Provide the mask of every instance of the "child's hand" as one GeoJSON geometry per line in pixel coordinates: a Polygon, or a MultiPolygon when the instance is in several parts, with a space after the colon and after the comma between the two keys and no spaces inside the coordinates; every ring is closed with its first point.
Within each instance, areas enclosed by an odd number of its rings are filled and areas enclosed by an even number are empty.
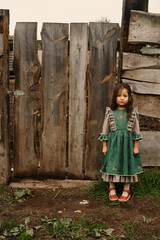
{"type": "Polygon", "coordinates": [[[105,156],[107,152],[107,146],[103,146],[102,151],[105,156]]]}
{"type": "Polygon", "coordinates": [[[137,155],[139,152],[139,148],[138,147],[134,147],[133,151],[134,155],[137,155]]]}

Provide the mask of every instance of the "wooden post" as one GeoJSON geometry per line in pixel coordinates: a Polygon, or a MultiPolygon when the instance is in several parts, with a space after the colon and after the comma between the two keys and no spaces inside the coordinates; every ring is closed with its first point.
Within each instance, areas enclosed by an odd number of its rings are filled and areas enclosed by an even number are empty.
{"type": "Polygon", "coordinates": [[[0,184],[5,184],[8,182],[9,176],[9,165],[10,167],[9,160],[9,147],[8,128],[9,130],[8,121],[8,103],[9,105],[8,97],[9,77],[9,46],[8,42],[9,26],[9,10],[0,10],[0,184]]]}
{"type": "Polygon", "coordinates": [[[17,177],[31,176],[35,176],[38,172],[38,158],[36,154],[35,143],[35,120],[37,109],[37,100],[34,96],[34,87],[36,89],[39,78],[40,68],[37,56],[37,23],[17,23],[16,25],[14,39],[14,62],[15,84],[15,90],[14,94],[15,98],[14,102],[15,104],[15,113],[14,126],[15,130],[14,141],[14,152],[15,156],[14,163],[14,175],[17,177]]]}
{"type": "Polygon", "coordinates": [[[69,159],[68,168],[69,178],[76,178],[81,179],[84,177],[83,170],[84,153],[85,145],[86,120],[86,81],[87,63],[88,41],[88,23],[79,23],[77,24],[71,24],[70,29],[71,29],[70,40],[70,60],[69,67],[70,71],[69,78],[69,159]]]}
{"type": "Polygon", "coordinates": [[[119,29],[118,24],[102,23],[90,23],[90,57],[88,77],[88,109],[87,132],[87,142],[85,158],[85,179],[95,179],[96,175],[99,174],[100,167],[102,154],[101,153],[102,144],[98,141],[99,134],[102,130],[102,126],[104,118],[106,106],[109,106],[111,102],[112,94],[115,83],[116,75],[116,52],[119,29]]]}
{"type": "Polygon", "coordinates": [[[66,163],[66,122],[67,108],[68,86],[68,24],[44,23],[42,30],[42,51],[43,49],[42,58],[42,122],[42,127],[41,148],[40,171],[40,175],[42,175],[60,178],[64,178],[66,170],[65,171],[66,163]]]}
{"type": "Polygon", "coordinates": [[[128,34],[129,30],[130,14],[131,10],[137,10],[144,11],[148,11],[148,1],[150,0],[123,0],[122,14],[121,29],[120,48],[119,61],[118,78],[120,82],[120,78],[122,70],[122,64],[123,58],[122,53],[124,52],[128,52],[139,53],[142,46],[132,45],[128,44],[128,34]]]}

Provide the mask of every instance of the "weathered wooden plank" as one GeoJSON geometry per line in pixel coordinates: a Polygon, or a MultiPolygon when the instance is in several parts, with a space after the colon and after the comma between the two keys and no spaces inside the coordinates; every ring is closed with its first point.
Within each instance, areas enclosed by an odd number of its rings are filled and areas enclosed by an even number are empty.
{"type": "Polygon", "coordinates": [[[151,83],[160,84],[160,69],[135,69],[137,70],[132,70],[123,72],[122,77],[123,78],[132,79],[136,81],[136,80],[139,81],[151,83]]]}
{"type": "Polygon", "coordinates": [[[160,160],[159,162],[160,156],[159,146],[160,140],[160,131],[155,131],[157,132],[151,131],[142,131],[141,133],[143,138],[139,145],[140,149],[140,152],[142,161],[142,165],[145,167],[156,166],[160,166],[160,160]]]}
{"type": "Polygon", "coordinates": [[[90,23],[90,59],[88,77],[88,109],[87,130],[87,134],[85,160],[85,178],[95,179],[96,175],[100,173],[99,172],[101,161],[101,145],[97,139],[101,131],[104,118],[105,110],[106,106],[110,105],[113,90],[115,82],[116,66],[116,53],[117,41],[119,30],[118,24],[109,24],[99,23],[90,23]]]}
{"type": "Polygon", "coordinates": [[[156,43],[160,44],[160,34],[159,30],[160,26],[160,14],[156,14],[148,13],[140,11],[136,11],[132,10],[131,12],[129,29],[128,42],[129,43],[135,44],[146,43],[156,43]]]}
{"type": "Polygon", "coordinates": [[[42,129],[41,148],[40,171],[40,175],[42,175],[61,178],[65,178],[66,152],[66,123],[67,107],[68,85],[68,43],[68,24],[44,23],[42,30],[42,51],[43,49],[42,58],[42,81],[41,85],[42,89],[42,129]]]}
{"type": "Polygon", "coordinates": [[[9,76],[9,46],[8,42],[9,28],[9,11],[7,10],[0,10],[0,62],[0,130],[1,134],[0,139],[0,184],[5,184],[8,182],[10,169],[9,171],[10,164],[9,166],[9,147],[8,128],[8,105],[9,103],[7,94],[8,90],[9,76]]]}
{"type": "Polygon", "coordinates": [[[160,95],[160,84],[157,84],[145,82],[141,82],[135,81],[124,79],[122,77],[122,82],[128,83],[131,87],[133,92],[141,94],[145,94],[160,95]]]}
{"type": "Polygon", "coordinates": [[[37,23],[17,23],[16,25],[14,37],[14,62],[15,84],[15,89],[14,96],[15,94],[14,105],[15,114],[14,123],[14,151],[15,155],[14,164],[14,174],[16,177],[33,176],[38,173],[38,159],[36,154],[35,143],[35,136],[34,134],[36,111],[37,110],[36,101],[32,95],[32,91],[37,82],[38,84],[40,70],[39,63],[37,59],[37,23]]]}
{"type": "Polygon", "coordinates": [[[144,47],[140,49],[140,51],[142,54],[149,55],[160,55],[160,48],[148,47],[144,47]]]}
{"type": "Polygon", "coordinates": [[[123,53],[123,64],[122,69],[125,70],[132,70],[142,68],[160,68],[160,59],[156,57],[155,58],[151,56],[144,56],[140,54],[130,53],[123,53]]]}
{"type": "Polygon", "coordinates": [[[133,93],[134,105],[137,106],[138,106],[139,112],[141,114],[147,116],[156,118],[160,118],[160,112],[157,108],[157,106],[160,106],[160,97],[158,96],[149,95],[145,95],[133,93]]]}
{"type": "Polygon", "coordinates": [[[125,52],[129,52],[140,53],[140,50],[142,46],[138,45],[139,46],[135,45],[128,44],[128,37],[129,27],[130,15],[131,9],[143,11],[148,11],[148,1],[150,0],[123,0],[122,15],[121,31],[120,44],[119,64],[118,71],[118,78],[120,82],[120,77],[122,69],[122,53],[125,52]]]}
{"type": "Polygon", "coordinates": [[[69,78],[69,136],[69,151],[68,170],[69,178],[77,178],[81,179],[84,178],[83,167],[85,143],[86,121],[86,74],[87,68],[88,46],[88,23],[74,23],[70,25],[70,50],[69,73],[70,71],[69,78]]]}

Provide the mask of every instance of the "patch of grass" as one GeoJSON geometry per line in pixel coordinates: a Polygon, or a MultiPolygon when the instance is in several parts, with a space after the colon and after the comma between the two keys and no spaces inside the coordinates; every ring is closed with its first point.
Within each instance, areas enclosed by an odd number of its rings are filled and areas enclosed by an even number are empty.
{"type": "Polygon", "coordinates": [[[45,225],[45,228],[48,233],[54,238],[59,239],[69,239],[67,240],[73,239],[82,240],[100,238],[98,239],[103,239],[103,237],[111,236],[114,229],[107,229],[102,223],[98,223],[94,218],[90,221],[87,220],[84,216],[80,217],[77,221],[74,221],[70,218],[63,218],[59,219],[55,218],[49,219],[46,215],[43,219],[42,217],[42,221],[45,225]]]}
{"type": "MultiPolygon", "coordinates": [[[[154,168],[155,169],[150,169],[145,171],[141,174],[138,175],[139,181],[138,183],[132,183],[131,186],[131,194],[139,196],[151,195],[152,196],[160,197],[160,169],[154,168]]],[[[89,190],[91,196],[98,200],[104,200],[104,199],[108,200],[108,192],[109,184],[101,179],[100,179],[92,185],[89,190]]],[[[121,195],[123,189],[123,185],[122,183],[118,183],[116,184],[117,194],[120,195],[121,195]]],[[[120,202],[110,203],[118,205],[119,203],[120,202]]]]}
{"type": "Polygon", "coordinates": [[[10,205],[11,204],[14,202],[14,193],[12,189],[6,186],[2,185],[0,185],[0,199],[1,201],[6,203],[10,205]]]}
{"type": "Polygon", "coordinates": [[[108,197],[108,191],[109,185],[106,181],[105,183],[102,179],[99,179],[99,180],[93,183],[89,189],[89,194],[90,192],[91,197],[93,197],[97,200],[103,199],[106,200],[110,199],[108,197]]]}
{"type": "Polygon", "coordinates": [[[156,168],[152,169],[150,169],[145,171],[141,174],[138,177],[140,182],[131,184],[131,191],[133,195],[137,195],[142,196],[149,195],[156,196],[160,197],[160,169],[156,168]]]}
{"type": "Polygon", "coordinates": [[[125,234],[125,238],[126,240],[133,239],[137,239],[135,238],[136,236],[136,230],[138,229],[138,225],[134,222],[130,221],[127,223],[126,224],[124,228],[125,234]]]}

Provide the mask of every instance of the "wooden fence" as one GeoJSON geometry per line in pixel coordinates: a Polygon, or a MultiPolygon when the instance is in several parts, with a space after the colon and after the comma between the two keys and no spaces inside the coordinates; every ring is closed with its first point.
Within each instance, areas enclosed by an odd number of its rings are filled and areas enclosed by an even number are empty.
{"type": "MultiPolygon", "coordinates": [[[[14,98],[14,177],[47,177],[64,179],[67,177],[71,179],[94,179],[99,172],[101,160],[101,144],[97,141],[103,122],[106,105],[110,104],[111,95],[116,78],[116,52],[119,29],[118,24],[104,23],[76,23],[70,24],[70,34],[69,31],[69,24],[49,23],[44,23],[42,29],[42,65],[40,65],[37,54],[37,23],[17,23],[14,36],[14,60],[15,90],[12,94],[14,98]]],[[[4,177],[0,179],[0,184],[8,181],[9,166],[3,171],[4,177]]],[[[4,162],[0,167],[0,172],[4,169],[3,164],[9,163],[7,157],[4,162]]]]}

